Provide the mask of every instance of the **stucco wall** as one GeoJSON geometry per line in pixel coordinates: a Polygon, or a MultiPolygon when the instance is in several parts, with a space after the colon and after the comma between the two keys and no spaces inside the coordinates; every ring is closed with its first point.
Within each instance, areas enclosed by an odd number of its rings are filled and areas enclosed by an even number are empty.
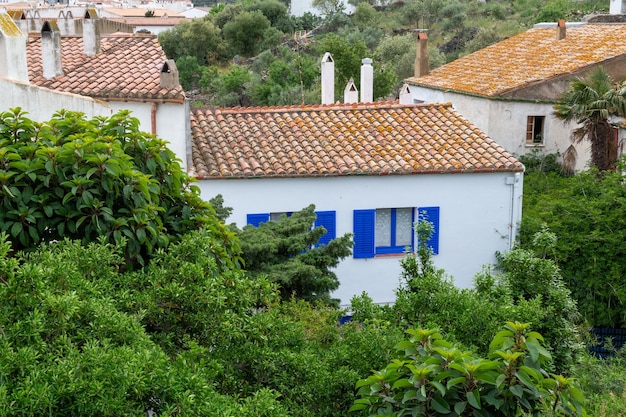
{"type": "MultiPolygon", "coordinates": [[[[544,103],[503,100],[493,100],[450,92],[429,89],[416,86],[410,86],[413,99],[428,102],[451,102],[455,110],[512,154],[517,155],[523,155],[529,152],[538,151],[545,154],[552,153],[563,153],[571,144],[571,133],[576,126],[574,123],[565,124],[553,116],[553,105],[549,103],[544,103]],[[544,145],[540,146],[526,145],[527,116],[545,116],[544,135],[544,145]]],[[[582,143],[575,146],[578,155],[576,169],[581,170],[585,168],[589,159],[589,144],[582,143]]]]}
{"type": "Polygon", "coordinates": [[[0,91],[2,91],[2,112],[10,108],[19,107],[28,112],[31,119],[42,122],[50,119],[55,112],[62,109],[77,111],[85,113],[88,118],[99,115],[108,117],[111,113],[111,108],[106,103],[83,96],[67,93],[59,92],[35,86],[25,83],[0,78],[0,91]]]}
{"type": "MultiPolygon", "coordinates": [[[[436,265],[446,270],[460,287],[471,287],[474,275],[481,270],[482,265],[494,263],[496,251],[505,251],[509,249],[521,217],[522,174],[518,174],[516,183],[514,173],[486,173],[482,174],[452,174],[372,177],[368,176],[285,179],[206,180],[199,183],[203,198],[208,199],[222,193],[227,207],[233,207],[233,212],[227,223],[235,222],[240,228],[246,224],[246,215],[250,213],[297,211],[312,203],[318,211],[336,210],[337,236],[353,232],[353,209],[362,209],[440,206],[440,252],[435,257],[436,265]]],[[[400,255],[367,259],[346,258],[336,270],[342,286],[332,295],[341,299],[342,304],[348,303],[351,297],[365,291],[377,302],[385,303],[394,301],[394,290],[398,287],[400,272],[400,255]]]]}
{"type": "MultiPolygon", "coordinates": [[[[187,137],[189,130],[188,126],[189,122],[189,108],[187,103],[182,104],[176,103],[158,103],[156,106],[156,135],[160,138],[169,142],[169,147],[177,156],[181,161],[183,167],[187,167],[187,137]]],[[[140,122],[141,131],[152,133],[152,114],[153,104],[150,102],[124,102],[114,101],[109,104],[114,113],[122,109],[126,109],[132,111],[132,116],[136,117],[140,122]]]]}

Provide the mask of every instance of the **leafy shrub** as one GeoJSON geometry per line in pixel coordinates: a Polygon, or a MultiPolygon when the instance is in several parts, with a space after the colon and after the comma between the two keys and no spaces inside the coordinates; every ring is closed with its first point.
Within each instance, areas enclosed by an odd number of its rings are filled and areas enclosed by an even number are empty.
{"type": "Polygon", "coordinates": [[[526,413],[533,415],[582,415],[584,398],[571,379],[556,375],[549,376],[542,365],[550,359],[550,354],[542,345],[543,338],[539,333],[529,331],[529,325],[509,322],[502,331],[498,333],[490,344],[489,359],[485,359],[468,352],[464,352],[445,340],[434,330],[408,329],[410,339],[397,345],[398,357],[384,368],[357,383],[359,397],[351,408],[352,412],[366,410],[370,416],[381,415],[397,416],[418,415],[431,415],[516,416],[526,413]]]}
{"type": "Polygon", "coordinates": [[[14,250],[33,248],[41,242],[59,241],[65,238],[78,239],[86,243],[95,241],[102,236],[109,242],[119,244],[125,239],[127,267],[145,264],[156,249],[165,247],[171,241],[176,241],[180,235],[204,225],[223,240],[225,251],[235,259],[238,251],[235,238],[216,217],[210,205],[201,199],[199,189],[192,185],[192,180],[181,168],[173,152],[167,148],[166,142],[139,131],[139,121],[127,111],[122,111],[108,118],[97,117],[87,121],[83,113],[60,111],[49,121],[39,124],[27,118],[25,113],[19,108],[0,113],[0,227],[9,234],[14,250]]]}

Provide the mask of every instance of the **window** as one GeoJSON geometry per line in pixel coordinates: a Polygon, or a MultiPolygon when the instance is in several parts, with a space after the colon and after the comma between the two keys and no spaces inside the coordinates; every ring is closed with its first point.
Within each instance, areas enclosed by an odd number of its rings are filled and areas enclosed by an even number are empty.
{"type": "MultiPolygon", "coordinates": [[[[327,231],[327,233],[320,237],[319,242],[314,246],[326,245],[332,240],[336,238],[336,211],[315,211],[316,219],[313,227],[323,226],[327,231]]],[[[284,215],[291,216],[293,212],[277,212],[273,213],[267,213],[247,214],[247,224],[257,227],[262,223],[279,220],[284,215]]]]}
{"type": "Polygon", "coordinates": [[[545,116],[528,116],[527,120],[526,141],[526,145],[544,145],[544,128],[545,116]]]}
{"type": "MultiPolygon", "coordinates": [[[[354,210],[353,215],[354,243],[353,254],[354,258],[369,258],[379,255],[404,253],[406,247],[414,248],[414,236],[415,208],[387,208],[384,209],[354,210]]],[[[433,223],[434,229],[433,234],[427,243],[433,250],[435,254],[439,252],[439,207],[424,207],[416,209],[418,213],[425,219],[433,223]]]]}

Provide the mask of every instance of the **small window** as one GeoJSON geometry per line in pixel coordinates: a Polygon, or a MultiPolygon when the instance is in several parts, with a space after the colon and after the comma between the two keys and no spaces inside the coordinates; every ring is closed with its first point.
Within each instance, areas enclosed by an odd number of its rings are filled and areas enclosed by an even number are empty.
{"type": "Polygon", "coordinates": [[[377,209],[375,220],[375,240],[376,254],[403,253],[406,247],[413,248],[413,224],[414,220],[413,216],[414,210],[411,208],[388,208],[386,209],[377,209]]]}
{"type": "Polygon", "coordinates": [[[528,116],[527,120],[526,141],[526,145],[535,146],[544,145],[544,128],[545,116],[528,116]]]}

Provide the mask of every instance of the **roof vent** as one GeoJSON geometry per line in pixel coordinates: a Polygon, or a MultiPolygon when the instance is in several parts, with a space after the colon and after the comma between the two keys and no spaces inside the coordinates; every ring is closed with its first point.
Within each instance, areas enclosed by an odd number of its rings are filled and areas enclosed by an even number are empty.
{"type": "Polygon", "coordinates": [[[351,78],[347,84],[344,90],[344,103],[357,103],[358,101],[358,91],[355,84],[354,83],[353,79],[351,78]]]}

